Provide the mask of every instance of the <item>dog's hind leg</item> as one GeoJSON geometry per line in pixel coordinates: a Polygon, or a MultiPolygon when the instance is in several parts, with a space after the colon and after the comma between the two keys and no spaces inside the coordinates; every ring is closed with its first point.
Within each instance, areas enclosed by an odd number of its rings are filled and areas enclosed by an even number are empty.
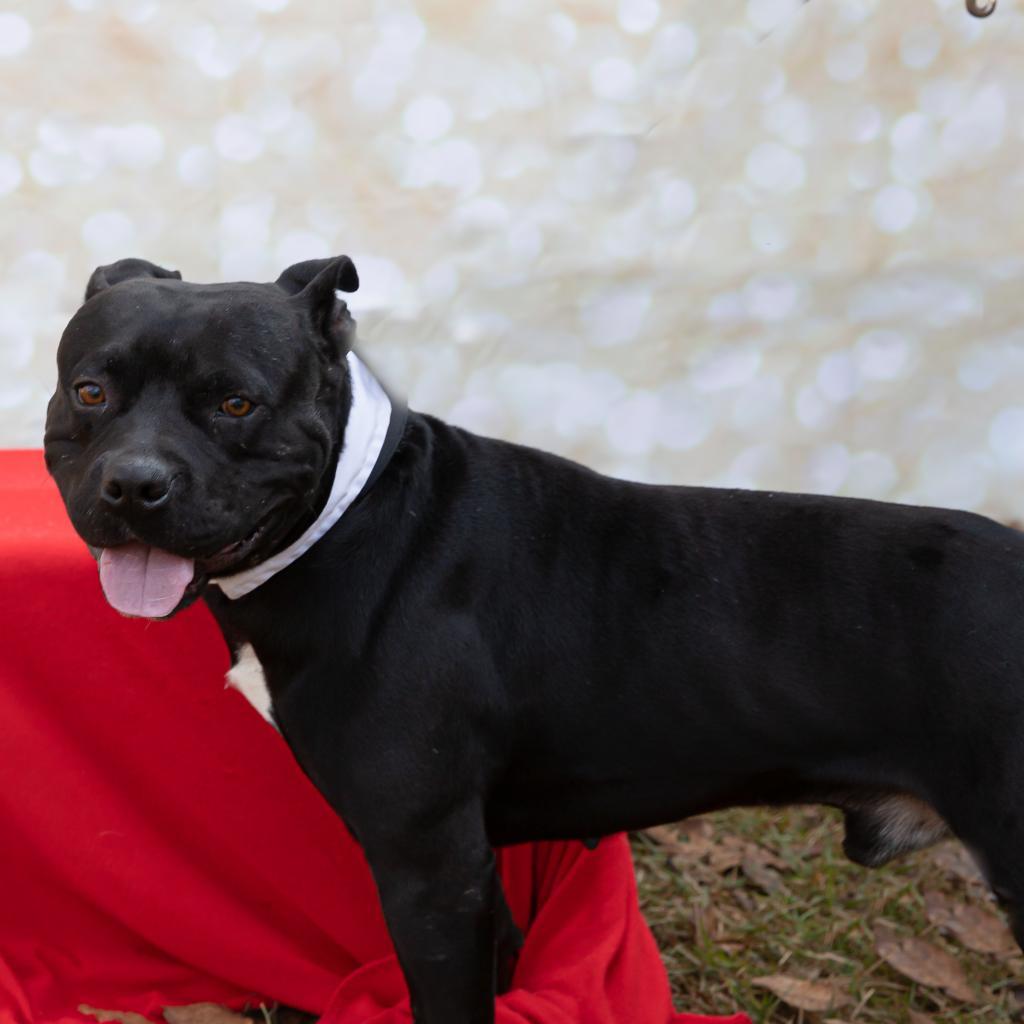
{"type": "MultiPolygon", "coordinates": [[[[1016,768],[1017,755],[1012,751],[998,757],[975,754],[960,765],[960,778],[949,780],[942,797],[943,813],[953,832],[972,854],[1009,920],[1010,928],[1017,943],[1024,951],[1024,766],[1016,768]]],[[[1006,750],[997,731],[989,730],[989,747],[994,751],[1006,750]]]]}
{"type": "Polygon", "coordinates": [[[1024,818],[1012,812],[1013,802],[1011,797],[993,798],[991,792],[986,800],[965,799],[958,801],[962,810],[950,814],[950,825],[928,804],[913,797],[894,794],[843,800],[846,832],[843,848],[850,861],[875,869],[904,854],[926,848],[954,834],[962,840],[978,861],[993,891],[1007,914],[1015,940],[1024,948],[1024,818]]]}
{"type": "Polygon", "coordinates": [[[1017,945],[1024,951],[1024,821],[1014,810],[1005,806],[993,809],[991,821],[976,823],[974,828],[957,830],[959,836],[976,860],[1004,912],[1017,945]]]}
{"type": "Polygon", "coordinates": [[[1024,871],[1019,853],[1015,852],[1012,857],[1001,855],[996,862],[984,854],[976,854],[988,879],[994,893],[1007,916],[1010,929],[1018,946],[1024,951],[1024,871]]]}

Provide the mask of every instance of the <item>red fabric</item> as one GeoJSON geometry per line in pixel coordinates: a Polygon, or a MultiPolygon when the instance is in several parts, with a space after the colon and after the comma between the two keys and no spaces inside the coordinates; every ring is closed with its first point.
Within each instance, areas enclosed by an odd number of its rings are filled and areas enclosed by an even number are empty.
{"type": "MultiPolygon", "coordinates": [[[[117,616],[102,600],[94,563],[71,529],[37,452],[0,454],[0,766],[0,1021],[80,1022],[77,1004],[134,1010],[159,1019],[162,1006],[212,1000],[230,1005],[277,1001],[322,1014],[329,1024],[396,1024],[410,1021],[406,992],[360,849],[298,769],[280,737],[222,680],[228,658],[206,608],[195,607],[167,624],[130,621],[117,616]]],[[[627,842],[618,836],[589,853],[580,844],[544,843],[500,851],[500,869],[515,918],[527,934],[513,990],[499,1000],[499,1024],[655,1024],[711,1020],[672,1012],[665,971],[639,910],[627,842]]]]}

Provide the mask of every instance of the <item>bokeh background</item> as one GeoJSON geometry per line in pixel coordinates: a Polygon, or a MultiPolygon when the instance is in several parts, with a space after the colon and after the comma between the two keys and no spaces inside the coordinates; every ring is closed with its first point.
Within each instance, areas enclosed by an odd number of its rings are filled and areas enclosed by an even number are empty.
{"type": "MultiPolygon", "coordinates": [[[[142,255],[197,280],[272,279],[292,261],[346,252],[355,258],[364,285],[349,301],[360,322],[363,354],[412,405],[484,432],[546,447],[626,478],[818,491],[972,508],[1024,521],[1024,0],[1001,0],[993,18],[972,19],[958,0],[395,0],[0,0],[0,446],[39,446],[59,336],[96,264],[142,255]]],[[[666,959],[680,1006],[726,1012],[743,1005],[760,1024],[804,1021],[753,980],[780,972],[834,986],[850,1002],[838,1016],[872,1024],[1019,1021],[1021,966],[966,856],[949,846],[870,876],[841,859],[838,822],[817,812],[736,813],[634,837],[642,902],[666,959]],[[979,928],[923,955],[923,974],[886,957],[875,932],[880,923],[934,939],[948,923],[936,892],[979,928]],[[954,970],[966,970],[977,1004],[942,993],[954,970]]]]}
{"type": "Polygon", "coordinates": [[[0,446],[38,446],[58,338],[94,265],[134,254],[180,269],[189,280],[272,279],[291,261],[343,252],[355,257],[364,285],[352,299],[367,357],[412,404],[480,431],[547,447],[627,478],[821,491],[973,508],[1011,519],[1024,514],[1024,8],[1008,0],[986,22],[971,18],[958,0],[235,0],[0,0],[0,446]]]}

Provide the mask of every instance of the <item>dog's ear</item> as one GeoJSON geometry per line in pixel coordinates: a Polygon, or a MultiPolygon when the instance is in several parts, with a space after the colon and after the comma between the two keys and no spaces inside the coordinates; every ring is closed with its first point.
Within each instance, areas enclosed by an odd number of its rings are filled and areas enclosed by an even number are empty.
{"type": "Polygon", "coordinates": [[[332,259],[307,261],[288,268],[277,282],[286,290],[305,278],[306,282],[299,291],[293,292],[289,301],[308,316],[315,330],[327,343],[327,354],[336,357],[347,352],[356,325],[348,310],[347,303],[336,296],[337,291],[353,292],[358,289],[358,276],[354,265],[349,257],[341,256],[332,259]],[[282,280],[287,277],[288,282],[282,286],[282,280]]]}
{"type": "Polygon", "coordinates": [[[275,284],[290,295],[296,295],[302,291],[326,268],[337,260],[344,261],[348,268],[350,275],[345,282],[336,286],[341,290],[354,293],[358,288],[359,282],[355,267],[350,258],[342,256],[307,260],[294,264],[283,271],[275,284]]]}
{"type": "Polygon", "coordinates": [[[182,280],[180,272],[165,269],[143,259],[126,258],[109,265],[97,267],[90,277],[85,291],[85,302],[95,295],[125,280],[144,277],[182,280]]]}

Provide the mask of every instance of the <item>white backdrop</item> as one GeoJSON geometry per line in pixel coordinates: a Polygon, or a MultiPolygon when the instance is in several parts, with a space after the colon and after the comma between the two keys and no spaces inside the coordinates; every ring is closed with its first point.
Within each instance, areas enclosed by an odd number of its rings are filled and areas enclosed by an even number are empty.
{"type": "Polygon", "coordinates": [[[365,284],[352,299],[367,356],[414,405],[482,431],[541,445],[636,479],[817,490],[978,508],[1005,517],[1024,514],[1024,9],[1008,0],[985,22],[968,17],[960,0],[567,0],[218,0],[0,0],[0,445],[38,446],[57,340],[93,266],[126,255],[147,256],[195,280],[270,279],[295,259],[349,252],[365,284]]]}

